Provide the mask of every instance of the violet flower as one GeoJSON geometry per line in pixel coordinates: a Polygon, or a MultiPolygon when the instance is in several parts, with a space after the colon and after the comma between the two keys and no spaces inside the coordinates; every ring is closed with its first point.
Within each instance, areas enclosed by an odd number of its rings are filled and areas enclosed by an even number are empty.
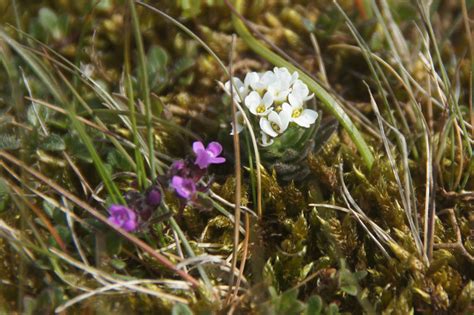
{"type": "Polygon", "coordinates": [[[154,187],[147,192],[145,199],[147,204],[151,206],[156,207],[161,203],[162,197],[161,192],[158,188],[154,187]]]}
{"type": "Polygon", "coordinates": [[[110,214],[110,216],[108,219],[111,223],[123,229],[128,232],[131,232],[137,229],[138,224],[137,223],[137,216],[135,212],[131,209],[123,205],[111,205],[108,210],[110,214]]]}
{"type": "Polygon", "coordinates": [[[171,187],[173,187],[178,195],[183,198],[188,199],[188,200],[193,198],[196,192],[196,187],[195,182],[191,179],[178,176],[173,176],[172,180],[171,181],[171,187]]]}
{"type": "Polygon", "coordinates": [[[184,160],[176,160],[178,161],[174,161],[171,166],[171,170],[176,173],[183,170],[186,167],[185,162],[184,160]]]}
{"type": "Polygon", "coordinates": [[[204,144],[199,141],[193,142],[193,150],[196,156],[195,164],[198,165],[200,169],[205,169],[211,164],[220,164],[225,162],[225,157],[219,157],[222,151],[222,147],[220,143],[216,142],[212,142],[208,144],[207,148],[204,148],[204,144]]]}

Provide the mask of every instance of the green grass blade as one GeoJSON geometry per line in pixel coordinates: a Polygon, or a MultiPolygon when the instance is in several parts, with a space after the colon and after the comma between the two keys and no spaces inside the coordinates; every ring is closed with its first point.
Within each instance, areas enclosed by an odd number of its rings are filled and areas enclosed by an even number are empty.
{"type": "Polygon", "coordinates": [[[139,21],[134,1],[133,0],[129,0],[129,4],[132,22],[132,26],[138,50],[140,80],[140,84],[142,87],[142,97],[144,101],[147,130],[147,139],[149,150],[149,156],[151,177],[155,178],[157,174],[157,165],[161,174],[163,170],[155,163],[154,136],[154,130],[152,126],[152,115],[148,75],[146,67],[146,58],[140,30],[139,21]]]}

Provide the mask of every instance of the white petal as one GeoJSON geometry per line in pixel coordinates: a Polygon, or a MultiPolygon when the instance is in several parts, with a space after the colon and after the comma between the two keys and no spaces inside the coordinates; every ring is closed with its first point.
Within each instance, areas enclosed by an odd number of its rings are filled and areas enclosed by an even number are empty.
{"type": "Polygon", "coordinates": [[[273,129],[269,120],[263,117],[262,117],[259,122],[260,127],[263,132],[272,137],[275,137],[279,135],[273,130],[273,129]]]}
{"type": "Polygon", "coordinates": [[[296,94],[294,90],[288,96],[288,100],[292,107],[295,108],[301,107],[303,104],[303,100],[296,94]]]}
{"type": "Polygon", "coordinates": [[[290,77],[290,74],[287,68],[283,67],[277,68],[279,67],[275,67],[273,70],[273,71],[278,78],[281,78],[290,77]]]}
{"type": "MultiPolygon", "coordinates": [[[[243,125],[237,124],[237,134],[240,134],[244,127],[243,125]]],[[[230,131],[230,135],[234,135],[234,128],[232,128],[231,133],[230,131]]],[[[231,125],[233,126],[233,124],[231,125]]]]}
{"type": "Polygon", "coordinates": [[[291,117],[291,112],[284,110],[282,110],[279,114],[279,115],[281,122],[280,129],[280,133],[283,133],[288,127],[291,117]]]}
{"type": "Polygon", "coordinates": [[[275,81],[271,83],[268,87],[268,91],[272,93],[272,94],[276,94],[281,88],[280,82],[279,81],[275,81]]]}
{"type": "Polygon", "coordinates": [[[310,109],[304,109],[300,116],[293,119],[293,121],[299,125],[300,126],[305,128],[309,128],[311,124],[315,123],[316,120],[319,114],[315,111],[310,109]]]}
{"type": "Polygon", "coordinates": [[[274,101],[279,102],[285,101],[287,97],[290,92],[290,88],[289,85],[285,85],[282,81],[277,80],[269,85],[268,87],[268,91],[272,94],[273,98],[274,101]]]}
{"type": "Polygon", "coordinates": [[[237,77],[233,77],[233,81],[236,88],[239,89],[244,86],[244,83],[240,80],[241,79],[237,77]]]}
{"type": "Polygon", "coordinates": [[[273,145],[274,140],[269,136],[266,133],[262,132],[261,133],[260,145],[263,147],[266,147],[271,145],[272,143],[273,145]]]}
{"type": "Polygon", "coordinates": [[[261,98],[257,91],[252,91],[245,99],[245,104],[249,109],[253,108],[256,109],[256,107],[260,104],[261,100],[261,98]]]}
{"type": "MultiPolygon", "coordinates": [[[[233,77],[234,87],[233,91],[235,100],[240,103],[241,98],[245,98],[248,92],[247,89],[244,84],[239,78],[235,77],[233,77]]],[[[231,94],[231,88],[230,90],[231,85],[231,81],[229,79],[224,85],[224,89],[226,93],[230,96],[231,94]]]]}
{"type": "Polygon", "coordinates": [[[278,125],[279,126],[281,126],[281,120],[279,114],[274,111],[273,111],[268,115],[268,119],[269,121],[274,123],[278,125]]]}
{"type": "Polygon", "coordinates": [[[288,89],[284,90],[282,90],[277,93],[274,97],[274,100],[278,102],[281,102],[287,100],[288,94],[289,96],[290,90],[288,89]]]}
{"type": "Polygon", "coordinates": [[[291,76],[290,85],[295,83],[298,78],[299,75],[298,72],[295,71],[291,76]]]}
{"type": "Polygon", "coordinates": [[[275,81],[275,76],[273,72],[269,71],[267,71],[261,76],[260,83],[264,86],[262,87],[267,88],[271,83],[275,81]]]}
{"type": "Polygon", "coordinates": [[[245,121],[244,121],[242,112],[238,111],[236,114],[236,118],[237,122],[236,127],[235,129],[234,126],[233,122],[231,123],[232,127],[232,130],[230,134],[232,135],[234,134],[234,130],[236,130],[238,134],[244,129],[245,121]]]}
{"type": "Polygon", "coordinates": [[[312,93],[312,94],[304,98],[304,101],[307,101],[313,98],[314,97],[314,93],[312,93]]]}
{"type": "Polygon", "coordinates": [[[259,82],[260,78],[257,72],[248,72],[244,80],[244,85],[247,87],[254,85],[254,84],[259,82]]]}
{"type": "Polygon", "coordinates": [[[292,94],[293,92],[295,96],[303,100],[308,96],[309,92],[309,90],[306,84],[305,84],[300,80],[296,80],[293,86],[292,94]]]}
{"type": "Polygon", "coordinates": [[[282,104],[282,111],[288,112],[288,113],[290,116],[290,118],[293,111],[293,109],[291,105],[285,102],[285,103],[282,104]]]}
{"type": "Polygon", "coordinates": [[[265,106],[265,108],[269,108],[273,103],[273,98],[272,93],[268,92],[266,92],[263,98],[263,103],[265,106]]]}

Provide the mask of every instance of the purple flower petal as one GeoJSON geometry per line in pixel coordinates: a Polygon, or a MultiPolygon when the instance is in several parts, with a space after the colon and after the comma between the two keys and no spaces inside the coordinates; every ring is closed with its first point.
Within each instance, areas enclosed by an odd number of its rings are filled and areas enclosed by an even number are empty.
{"type": "Polygon", "coordinates": [[[111,223],[115,225],[120,226],[122,225],[122,221],[115,217],[112,216],[107,219],[111,222],[111,223]]]}
{"type": "Polygon", "coordinates": [[[200,142],[193,142],[193,150],[196,156],[195,164],[199,166],[200,169],[205,169],[211,164],[219,164],[225,162],[225,158],[217,156],[222,153],[222,145],[217,142],[210,142],[206,149],[204,149],[204,145],[200,142]]]}
{"type": "Polygon", "coordinates": [[[208,144],[206,151],[212,154],[213,157],[217,157],[221,153],[223,149],[221,144],[217,142],[212,142],[208,144]]]}
{"type": "Polygon", "coordinates": [[[135,221],[129,220],[122,225],[122,228],[128,232],[132,232],[133,231],[137,228],[137,223],[135,221]]]}
{"type": "Polygon", "coordinates": [[[191,199],[194,195],[196,193],[196,189],[194,181],[190,179],[181,177],[179,176],[173,176],[171,183],[171,185],[179,196],[186,199],[191,199]]]}
{"type": "Polygon", "coordinates": [[[172,163],[171,167],[173,170],[178,171],[184,169],[185,166],[185,162],[183,160],[179,160],[172,163]]]}
{"type": "Polygon", "coordinates": [[[196,152],[196,159],[195,164],[199,166],[200,170],[201,169],[207,168],[210,163],[211,165],[210,158],[207,152],[203,150],[196,152]]]}
{"type": "Polygon", "coordinates": [[[108,210],[109,210],[110,216],[108,219],[111,223],[129,232],[135,231],[138,225],[137,220],[137,216],[135,211],[123,205],[111,205],[108,210]]]}
{"type": "Polygon", "coordinates": [[[109,209],[110,214],[113,215],[123,212],[124,210],[123,211],[124,206],[120,205],[116,205],[114,204],[110,206],[109,209]]]}
{"type": "Polygon", "coordinates": [[[214,157],[216,158],[212,158],[211,161],[212,164],[221,164],[225,162],[227,160],[223,157],[214,157]]]}
{"type": "Polygon", "coordinates": [[[148,205],[156,207],[157,206],[161,203],[161,193],[159,189],[156,188],[152,188],[148,193],[146,197],[146,202],[148,205]]]}
{"type": "Polygon", "coordinates": [[[198,153],[198,151],[205,150],[204,144],[200,141],[195,141],[193,144],[193,150],[197,155],[198,153]]]}

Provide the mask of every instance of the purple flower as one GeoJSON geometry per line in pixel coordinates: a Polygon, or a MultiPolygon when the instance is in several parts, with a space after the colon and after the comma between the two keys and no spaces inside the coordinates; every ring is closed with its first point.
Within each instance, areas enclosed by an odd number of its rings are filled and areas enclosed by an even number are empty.
{"type": "Polygon", "coordinates": [[[154,187],[150,189],[146,195],[146,203],[151,206],[156,207],[161,203],[161,198],[162,198],[160,190],[157,188],[154,187]]]}
{"type": "Polygon", "coordinates": [[[135,212],[131,209],[125,206],[121,205],[111,205],[108,210],[109,210],[110,216],[108,219],[111,223],[119,227],[123,228],[126,232],[131,232],[137,229],[138,224],[137,223],[137,216],[135,212]]]}
{"type": "Polygon", "coordinates": [[[194,196],[196,192],[196,187],[195,182],[191,179],[185,178],[178,176],[173,176],[171,183],[171,185],[179,196],[186,199],[192,199],[194,196]]]}
{"type": "Polygon", "coordinates": [[[184,160],[178,160],[172,163],[171,168],[172,171],[177,173],[185,168],[186,165],[185,164],[184,160]]]}
{"type": "Polygon", "coordinates": [[[211,164],[220,164],[225,162],[225,157],[219,157],[222,151],[222,147],[220,143],[216,142],[212,142],[208,144],[207,148],[204,148],[204,144],[199,141],[193,142],[193,150],[196,156],[195,164],[198,165],[200,169],[205,169],[211,164]]]}

